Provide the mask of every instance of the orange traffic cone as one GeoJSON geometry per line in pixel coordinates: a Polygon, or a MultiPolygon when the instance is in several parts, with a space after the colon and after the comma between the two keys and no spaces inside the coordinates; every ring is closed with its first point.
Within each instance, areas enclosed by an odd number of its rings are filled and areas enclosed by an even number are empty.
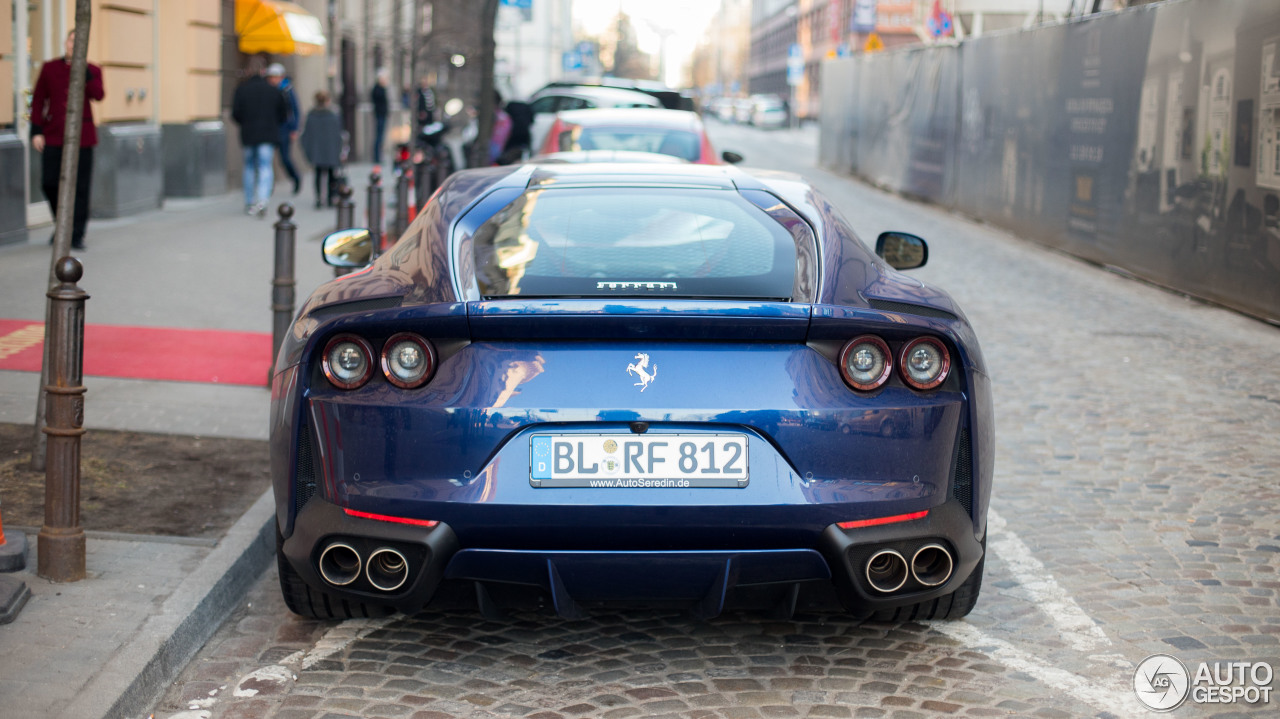
{"type": "MultiPolygon", "coordinates": [[[[16,577],[0,575],[0,626],[13,621],[31,596],[31,592],[23,580],[16,577]]],[[[13,572],[25,568],[26,537],[20,532],[11,532],[7,540],[0,521],[0,572],[13,572]]]]}
{"type": "Polygon", "coordinates": [[[0,572],[10,572],[19,571],[25,568],[25,557],[27,544],[25,534],[13,530],[7,538],[3,528],[2,515],[0,515],[0,572]]]}

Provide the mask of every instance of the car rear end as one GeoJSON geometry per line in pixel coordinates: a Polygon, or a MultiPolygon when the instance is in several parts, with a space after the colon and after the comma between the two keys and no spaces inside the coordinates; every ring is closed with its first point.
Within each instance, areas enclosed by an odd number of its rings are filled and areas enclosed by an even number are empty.
{"type": "Polygon", "coordinates": [[[450,242],[456,302],[401,303],[347,315],[318,329],[299,366],[296,469],[286,490],[292,518],[282,529],[282,555],[303,581],[339,601],[412,611],[457,588],[484,604],[532,595],[567,617],[596,602],[679,603],[711,616],[733,606],[824,607],[859,613],[949,596],[965,583],[983,556],[974,515],[973,426],[968,352],[948,320],[820,304],[822,248],[812,225],[767,191],[738,188],[726,175],[606,182],[573,173],[493,191],[457,220],[450,242]]]}

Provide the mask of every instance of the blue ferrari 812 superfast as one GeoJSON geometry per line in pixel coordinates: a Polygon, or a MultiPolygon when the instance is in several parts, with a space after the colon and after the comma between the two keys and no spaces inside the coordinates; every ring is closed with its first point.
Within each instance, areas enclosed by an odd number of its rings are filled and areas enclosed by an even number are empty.
{"type": "Polygon", "coordinates": [[[278,354],[272,379],[271,447],[281,589],[291,611],[317,619],[369,616],[464,601],[488,613],[535,606],[572,618],[601,606],[685,607],[703,618],[738,609],[787,617],[798,611],[832,611],[889,621],[962,617],[980,595],[994,451],[990,383],[973,330],[950,296],[901,272],[926,264],[928,245],[916,235],[886,231],[870,250],[825,197],[799,176],[721,166],[571,163],[466,170],[451,176],[395,244],[380,255],[368,230],[343,230],[324,238],[325,259],[352,271],[319,287],[302,306],[278,354]]]}

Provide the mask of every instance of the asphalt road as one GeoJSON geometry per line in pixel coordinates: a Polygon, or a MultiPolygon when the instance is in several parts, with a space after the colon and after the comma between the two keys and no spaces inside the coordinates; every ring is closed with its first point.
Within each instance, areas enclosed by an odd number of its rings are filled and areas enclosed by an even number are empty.
{"type": "MultiPolygon", "coordinates": [[[[774,131],[713,125],[717,148],[740,151],[750,165],[803,172],[829,195],[866,242],[889,228],[919,234],[930,242],[930,263],[915,274],[952,292],[976,327],[994,383],[998,451],[984,594],[965,621],[865,626],[830,617],[784,622],[740,615],[705,621],[660,611],[616,614],[575,621],[526,614],[491,623],[476,613],[426,613],[412,618],[326,623],[300,620],[284,608],[270,570],[239,613],[209,642],[154,712],[157,719],[247,717],[480,717],[667,716],[698,717],[1147,716],[1133,689],[1135,668],[1151,654],[1172,654],[1194,675],[1202,662],[1222,676],[1227,662],[1247,662],[1268,689],[1278,684],[1257,662],[1280,668],[1280,578],[1275,570],[1280,551],[1280,330],[1035,246],[1004,231],[896,197],[814,167],[816,131],[774,131]]],[[[1280,697],[1265,704],[1185,703],[1177,716],[1276,715],[1280,697]]]]}

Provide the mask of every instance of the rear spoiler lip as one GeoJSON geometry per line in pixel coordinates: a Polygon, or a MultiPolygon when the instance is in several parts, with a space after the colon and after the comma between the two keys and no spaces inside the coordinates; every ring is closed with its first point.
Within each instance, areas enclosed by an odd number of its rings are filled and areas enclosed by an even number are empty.
{"type": "Polygon", "coordinates": [[[471,339],[634,339],[657,340],[743,340],[763,342],[803,342],[808,332],[811,306],[807,304],[769,301],[607,298],[589,299],[532,299],[494,300],[467,303],[471,339]]]}

